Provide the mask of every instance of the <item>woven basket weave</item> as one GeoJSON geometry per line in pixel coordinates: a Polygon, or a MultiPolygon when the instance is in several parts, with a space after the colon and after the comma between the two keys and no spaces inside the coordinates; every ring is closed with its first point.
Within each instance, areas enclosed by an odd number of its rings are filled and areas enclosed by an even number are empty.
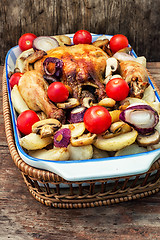
{"type": "MultiPolygon", "coordinates": [[[[3,109],[5,128],[6,136],[11,156],[15,164],[21,172],[29,191],[36,200],[48,206],[56,208],[82,208],[99,206],[122,202],[142,198],[158,192],[160,188],[160,160],[158,159],[146,173],[133,176],[128,176],[122,177],[109,179],[105,179],[81,182],[71,182],[67,181],[58,175],[48,171],[44,170],[37,169],[28,165],[22,160],[17,151],[15,144],[13,132],[8,98],[8,94],[5,73],[5,69],[4,67],[3,76],[3,109]]],[[[159,91],[152,77],[148,71],[149,76],[157,91],[159,91]]]]}

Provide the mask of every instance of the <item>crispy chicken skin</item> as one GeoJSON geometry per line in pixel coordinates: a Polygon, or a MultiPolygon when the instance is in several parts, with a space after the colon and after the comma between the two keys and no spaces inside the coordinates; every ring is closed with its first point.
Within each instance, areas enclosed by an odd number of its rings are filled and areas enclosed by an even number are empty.
{"type": "Polygon", "coordinates": [[[62,60],[64,64],[63,69],[63,73],[61,81],[65,84],[69,85],[73,90],[73,97],[80,98],[82,85],[88,82],[95,84],[98,87],[96,91],[99,99],[101,99],[107,95],[104,90],[103,79],[105,71],[106,64],[106,60],[109,56],[101,49],[92,45],[86,44],[79,44],[71,46],[68,47],[64,46],[53,49],[46,53],[48,54],[34,64],[34,69],[44,74],[43,65],[44,60],[48,57],[54,57],[62,60]]]}
{"type": "Polygon", "coordinates": [[[55,118],[61,121],[63,118],[64,120],[64,114],[62,110],[57,108],[52,102],[50,102],[47,96],[47,93],[48,85],[44,79],[42,74],[41,73],[34,70],[24,73],[23,75],[20,79],[18,86],[20,92],[23,98],[30,109],[36,111],[42,111],[46,114],[48,118],[55,118]]]}

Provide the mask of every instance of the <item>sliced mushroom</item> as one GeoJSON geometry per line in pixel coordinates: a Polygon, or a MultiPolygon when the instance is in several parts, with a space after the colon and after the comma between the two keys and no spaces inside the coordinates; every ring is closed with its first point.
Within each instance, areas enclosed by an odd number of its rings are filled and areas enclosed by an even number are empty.
{"type": "Polygon", "coordinates": [[[31,64],[35,63],[36,61],[41,59],[43,56],[47,55],[48,54],[44,51],[41,50],[37,51],[30,55],[25,59],[24,64],[23,72],[29,71],[34,69],[33,68],[31,64]]]}
{"type": "Polygon", "coordinates": [[[55,132],[56,131],[61,127],[61,123],[56,119],[48,118],[50,119],[47,119],[41,120],[32,125],[32,132],[40,135],[42,139],[43,138],[48,137],[50,136],[53,136],[55,132]]]}
{"type": "Polygon", "coordinates": [[[111,124],[110,129],[110,130],[112,133],[123,132],[123,133],[126,132],[131,131],[131,127],[127,124],[121,121],[117,121],[117,122],[111,124]]]}
{"type": "Polygon", "coordinates": [[[63,109],[68,109],[73,108],[80,105],[79,101],[77,100],[79,99],[73,98],[68,98],[68,100],[66,102],[62,103],[57,103],[57,107],[63,109]]]}
{"type": "Polygon", "coordinates": [[[119,65],[117,59],[113,57],[111,57],[106,60],[106,65],[105,78],[104,83],[107,84],[107,82],[111,79],[112,75],[112,73],[116,71],[117,70],[119,65]]]}
{"type": "Polygon", "coordinates": [[[90,97],[87,97],[83,98],[83,101],[82,105],[87,108],[91,108],[89,107],[93,106],[93,99],[90,97]]]}
{"type": "Polygon", "coordinates": [[[99,37],[99,39],[98,37],[96,41],[92,43],[94,46],[99,47],[105,52],[107,53],[107,55],[111,57],[113,54],[111,51],[109,44],[109,39],[106,39],[108,38],[104,35],[102,36],[99,37]]]}
{"type": "Polygon", "coordinates": [[[71,145],[76,147],[81,146],[89,145],[93,143],[97,135],[95,134],[87,133],[89,134],[84,134],[81,136],[77,138],[71,138],[70,143],[71,141],[71,145]]]}
{"type": "Polygon", "coordinates": [[[102,136],[106,139],[114,137],[119,135],[122,134],[129,132],[133,131],[132,130],[132,128],[127,124],[123,122],[119,122],[121,121],[113,123],[112,123],[109,130],[105,132],[102,136]]]}
{"type": "Polygon", "coordinates": [[[106,107],[114,107],[116,103],[116,101],[111,98],[105,98],[101,100],[98,104],[98,105],[106,107]]]}
{"type": "Polygon", "coordinates": [[[108,45],[109,41],[106,37],[106,39],[102,38],[104,39],[99,39],[92,43],[94,46],[102,48],[103,46],[108,45]]]}
{"type": "Polygon", "coordinates": [[[160,139],[160,135],[158,131],[156,130],[150,134],[143,135],[139,134],[137,137],[137,142],[139,145],[140,146],[146,147],[147,146],[153,145],[159,143],[160,139]]]}

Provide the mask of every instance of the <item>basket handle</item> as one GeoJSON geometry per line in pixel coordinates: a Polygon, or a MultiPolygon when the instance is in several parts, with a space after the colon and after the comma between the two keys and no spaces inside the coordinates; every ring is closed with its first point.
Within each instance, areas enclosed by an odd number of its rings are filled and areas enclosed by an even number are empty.
{"type": "MultiPolygon", "coordinates": [[[[117,177],[123,177],[146,173],[150,168],[153,163],[159,158],[160,154],[160,149],[159,149],[141,154],[137,154],[128,156],[125,156],[110,158],[99,161],[99,159],[94,159],[89,161],[85,160],[81,161],[55,162],[51,161],[43,161],[39,160],[35,162],[35,167],[42,168],[46,170],[53,172],[57,174],[66,180],[71,181],[81,181],[101,179],[109,179],[117,177]]],[[[32,160],[26,159],[27,164],[32,165],[34,161],[30,162],[32,160]]]]}

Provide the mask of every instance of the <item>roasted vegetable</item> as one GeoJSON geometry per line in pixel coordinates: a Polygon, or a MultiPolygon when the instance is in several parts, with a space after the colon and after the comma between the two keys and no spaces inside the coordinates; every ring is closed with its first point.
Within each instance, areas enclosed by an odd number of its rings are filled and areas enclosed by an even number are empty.
{"type": "Polygon", "coordinates": [[[39,50],[48,51],[59,46],[59,44],[57,40],[55,38],[47,36],[42,36],[35,38],[33,41],[33,48],[35,51],[39,50]]]}
{"type": "Polygon", "coordinates": [[[158,114],[151,106],[142,104],[137,104],[136,106],[135,104],[128,107],[123,111],[121,112],[119,117],[120,117],[121,120],[127,123],[136,129],[139,133],[143,134],[153,132],[154,127],[156,126],[159,120],[159,116],[158,114]]]}
{"type": "Polygon", "coordinates": [[[43,63],[44,70],[47,75],[53,76],[59,78],[61,77],[62,73],[63,61],[57,58],[51,57],[49,57],[45,59],[43,63]]]}
{"type": "Polygon", "coordinates": [[[64,129],[60,129],[59,132],[58,130],[54,136],[54,146],[57,147],[67,147],[69,145],[71,136],[71,132],[70,129],[66,128],[62,128],[64,129]]]}
{"type": "Polygon", "coordinates": [[[70,113],[68,120],[70,123],[75,123],[82,122],[83,120],[83,118],[87,108],[82,106],[78,107],[77,107],[73,109],[70,113]]]}

